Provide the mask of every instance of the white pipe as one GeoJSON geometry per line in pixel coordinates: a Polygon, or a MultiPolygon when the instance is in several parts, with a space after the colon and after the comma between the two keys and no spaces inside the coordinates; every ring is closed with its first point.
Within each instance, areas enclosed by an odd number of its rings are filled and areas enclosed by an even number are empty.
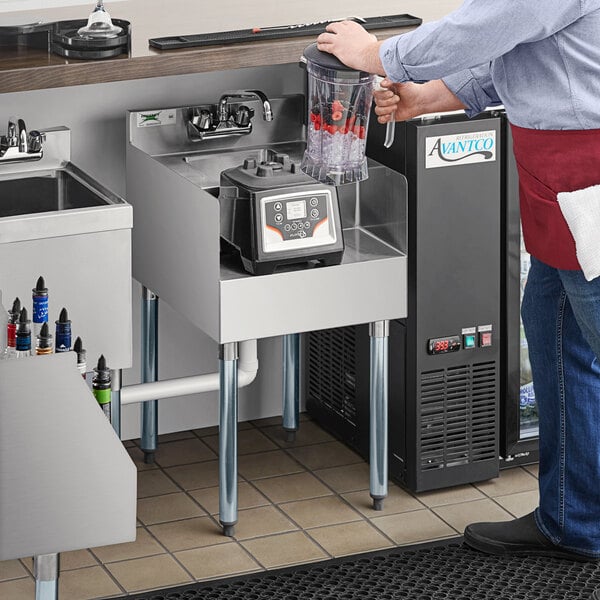
{"type": "MultiPolygon", "coordinates": [[[[220,386],[219,372],[206,374],[127,386],[121,388],[121,405],[131,404],[154,400],[170,398],[199,393],[219,390],[220,386]]],[[[258,373],[257,340],[247,340],[239,343],[238,382],[238,388],[246,386],[253,382],[258,373]]]]}

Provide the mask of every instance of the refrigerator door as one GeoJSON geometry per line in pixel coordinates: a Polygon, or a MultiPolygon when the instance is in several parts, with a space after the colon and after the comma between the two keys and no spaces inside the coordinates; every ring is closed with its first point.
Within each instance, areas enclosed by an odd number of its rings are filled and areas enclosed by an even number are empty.
{"type": "Polygon", "coordinates": [[[517,168],[512,150],[512,141],[509,123],[505,119],[504,132],[506,143],[502,146],[507,150],[503,159],[504,174],[503,207],[504,222],[502,240],[502,295],[503,303],[502,348],[501,429],[501,456],[513,466],[516,459],[523,464],[538,461],[538,418],[532,382],[527,343],[520,316],[520,308],[530,264],[530,258],[524,247],[520,223],[517,168]]]}

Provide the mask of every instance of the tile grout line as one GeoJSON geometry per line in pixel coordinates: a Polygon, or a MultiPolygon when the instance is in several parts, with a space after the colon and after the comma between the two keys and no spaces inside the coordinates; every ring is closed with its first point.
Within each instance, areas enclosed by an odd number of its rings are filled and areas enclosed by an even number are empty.
{"type": "MultiPolygon", "coordinates": [[[[107,567],[104,562],[100,560],[98,556],[91,549],[87,549],[97,561],[103,570],[107,575],[117,586],[125,595],[129,595],[129,594],[107,567]]],[[[136,528],[137,530],[137,525],[136,528]]],[[[137,534],[136,537],[137,539],[137,534]]]]}

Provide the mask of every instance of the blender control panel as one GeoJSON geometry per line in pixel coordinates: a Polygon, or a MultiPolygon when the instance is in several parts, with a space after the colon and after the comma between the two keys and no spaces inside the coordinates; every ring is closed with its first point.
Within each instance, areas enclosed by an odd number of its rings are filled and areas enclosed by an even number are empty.
{"type": "Polygon", "coordinates": [[[336,239],[335,222],[338,214],[334,214],[332,194],[330,190],[325,188],[315,188],[315,190],[273,195],[261,198],[261,226],[264,252],[273,252],[298,248],[307,248],[335,243],[336,239]]]}

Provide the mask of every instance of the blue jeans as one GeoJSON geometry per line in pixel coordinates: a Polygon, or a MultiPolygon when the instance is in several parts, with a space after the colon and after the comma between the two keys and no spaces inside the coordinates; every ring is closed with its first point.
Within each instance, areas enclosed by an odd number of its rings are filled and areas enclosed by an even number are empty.
{"type": "Polygon", "coordinates": [[[600,363],[600,277],[588,283],[580,271],[557,270],[532,257],[531,266],[523,298],[521,313],[527,339],[540,420],[540,459],[539,476],[540,504],[535,514],[538,527],[552,541],[562,547],[591,556],[600,556],[600,363]]]}

